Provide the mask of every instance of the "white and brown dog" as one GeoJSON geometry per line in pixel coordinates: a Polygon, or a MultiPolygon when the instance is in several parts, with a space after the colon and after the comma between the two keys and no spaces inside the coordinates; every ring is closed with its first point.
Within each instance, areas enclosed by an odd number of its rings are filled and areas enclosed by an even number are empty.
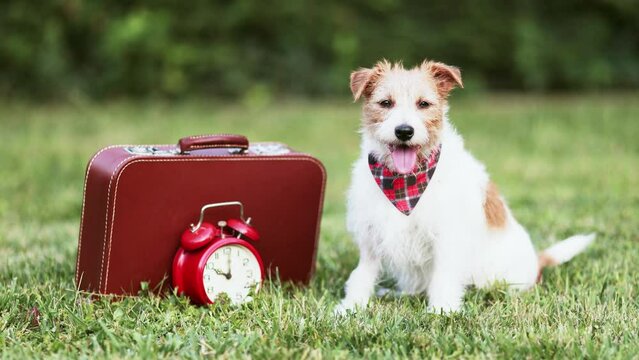
{"type": "Polygon", "coordinates": [[[379,274],[384,267],[396,279],[399,292],[406,294],[427,293],[431,312],[459,311],[466,286],[485,287],[496,281],[504,281],[516,289],[526,289],[535,285],[542,267],[563,263],[585,249],[594,239],[594,234],[573,236],[537,254],[526,231],[515,219],[484,168],[464,147],[463,140],[447,119],[449,92],[457,86],[463,87],[459,68],[428,60],[413,69],[404,69],[401,64],[391,64],[384,59],[371,69],[363,68],[352,73],[350,87],[355,99],[364,98],[361,132],[361,155],[354,165],[351,185],[348,193],[347,226],[359,248],[360,261],[345,285],[345,297],[336,309],[336,313],[365,307],[373,294],[379,274]]]}

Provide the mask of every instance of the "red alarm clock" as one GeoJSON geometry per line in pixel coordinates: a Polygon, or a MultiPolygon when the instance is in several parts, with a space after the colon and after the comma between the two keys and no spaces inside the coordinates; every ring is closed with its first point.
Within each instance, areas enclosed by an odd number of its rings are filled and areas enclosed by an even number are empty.
{"type": "Polygon", "coordinates": [[[259,234],[250,224],[251,218],[245,220],[242,202],[234,201],[204,205],[201,209],[199,221],[196,225],[191,224],[189,229],[185,230],[181,237],[181,245],[174,258],[172,270],[172,285],[181,294],[188,296],[195,304],[212,304],[222,294],[226,294],[233,304],[237,304],[251,300],[250,293],[258,291],[264,278],[264,271],[262,257],[249,241],[255,242],[259,240],[259,234]],[[240,206],[240,218],[223,221],[219,221],[216,226],[203,221],[205,210],[224,206],[240,206]]]}

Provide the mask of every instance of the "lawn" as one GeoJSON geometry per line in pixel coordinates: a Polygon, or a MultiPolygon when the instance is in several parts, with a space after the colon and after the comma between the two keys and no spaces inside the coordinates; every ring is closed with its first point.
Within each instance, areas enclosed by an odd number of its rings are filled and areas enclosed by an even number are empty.
{"type": "Polygon", "coordinates": [[[357,251],[344,227],[344,194],[349,181],[350,163],[357,157],[359,107],[346,98],[331,102],[285,101],[250,107],[221,101],[73,103],[64,104],[0,103],[0,345],[2,357],[19,358],[51,356],[118,357],[185,357],[212,356],[269,358],[430,357],[630,357],[639,355],[639,119],[639,95],[623,94],[543,97],[514,95],[453,96],[450,114],[474,154],[485,163],[519,220],[528,228],[538,249],[574,233],[598,232],[598,240],[588,251],[564,266],[547,270],[542,284],[525,293],[513,294],[498,286],[489,290],[469,290],[462,313],[446,316],[427,314],[425,296],[375,299],[368,310],[343,319],[334,319],[332,309],[342,295],[344,281],[357,262],[357,251]],[[216,132],[239,132],[254,140],[278,140],[315,155],[326,164],[328,179],[316,276],[309,288],[298,288],[269,282],[253,303],[240,307],[194,307],[178,296],[158,297],[147,293],[118,302],[104,300],[92,301],[74,291],[73,281],[84,171],[89,157],[104,145],[124,143],[174,143],[180,136],[216,132]]]}

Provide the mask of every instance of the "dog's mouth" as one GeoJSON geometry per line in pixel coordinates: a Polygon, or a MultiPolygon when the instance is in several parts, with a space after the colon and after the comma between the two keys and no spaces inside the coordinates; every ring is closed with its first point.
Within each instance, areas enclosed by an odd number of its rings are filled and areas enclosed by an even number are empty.
{"type": "Polygon", "coordinates": [[[397,172],[401,174],[407,174],[413,172],[417,163],[418,153],[421,147],[422,146],[395,145],[389,145],[389,149],[394,166],[397,172]]]}

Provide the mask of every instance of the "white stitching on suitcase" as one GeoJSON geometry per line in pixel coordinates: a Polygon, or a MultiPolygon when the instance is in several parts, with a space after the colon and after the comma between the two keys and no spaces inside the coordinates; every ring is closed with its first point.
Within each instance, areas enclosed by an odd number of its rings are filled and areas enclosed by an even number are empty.
{"type": "Polygon", "coordinates": [[[87,184],[91,167],[95,159],[103,152],[109,149],[121,146],[122,145],[112,145],[104,148],[97,152],[91,159],[87,167],[84,182],[83,195],[81,216],[80,227],[78,241],[78,249],[76,263],[76,277],[75,275],[76,288],[79,288],[80,284],[79,283],[79,269],[82,239],[82,235],[84,219],[86,198],[86,192],[88,184],[87,184]]]}
{"type": "Polygon", "coordinates": [[[210,149],[217,148],[242,148],[243,146],[236,145],[234,144],[220,144],[214,145],[216,144],[212,144],[208,145],[192,145],[188,147],[192,149],[197,149],[201,148],[205,149],[212,148],[210,149]]]}
{"type": "Polygon", "coordinates": [[[233,134],[224,133],[220,134],[216,134],[200,135],[190,136],[187,138],[192,139],[198,139],[207,137],[224,136],[240,136],[242,135],[233,134]]]}
{"type": "MultiPolygon", "coordinates": [[[[275,160],[282,161],[286,161],[301,160],[310,161],[318,165],[322,173],[322,184],[318,209],[317,227],[315,237],[317,239],[320,228],[320,218],[321,214],[325,188],[326,176],[325,170],[323,166],[317,159],[310,157],[265,158],[240,158],[244,155],[235,155],[239,158],[227,158],[211,157],[190,159],[186,158],[182,159],[135,159],[124,166],[117,176],[115,188],[111,225],[109,237],[106,273],[103,269],[106,241],[106,231],[105,234],[105,243],[103,248],[102,261],[100,275],[100,289],[101,287],[103,273],[105,274],[104,291],[106,292],[108,284],[108,277],[110,260],[112,235],[115,222],[116,208],[119,179],[129,165],[140,162],[174,162],[203,161],[271,161],[275,160]]],[[[132,158],[127,158],[118,164],[114,170],[114,174],[117,169],[122,163],[132,158]]],[[[109,191],[110,195],[111,184],[110,180],[109,191]]],[[[108,222],[108,209],[106,219],[108,222]]],[[[108,207],[108,199],[107,204],[108,207]]]]}
{"type": "MultiPolygon", "coordinates": [[[[80,228],[78,240],[78,252],[76,260],[76,274],[75,278],[76,282],[76,288],[79,288],[80,284],[78,283],[80,278],[79,269],[80,260],[81,254],[82,234],[84,219],[87,185],[90,170],[95,159],[103,152],[113,148],[134,146],[136,145],[111,145],[100,150],[92,157],[87,167],[85,178],[83,193],[83,199],[81,217],[80,228]]],[[[107,202],[107,211],[105,223],[105,235],[108,229],[107,225],[108,215],[108,199],[107,202]]],[[[98,285],[98,291],[100,291],[102,274],[102,269],[101,267],[100,277],[100,281],[98,285]]],[[[129,157],[119,163],[116,169],[125,161],[132,158],[129,157]]],[[[103,242],[103,253],[102,257],[104,257],[104,244],[106,241],[106,234],[103,242]]],[[[114,170],[110,177],[110,184],[115,172],[114,170]]],[[[148,145],[151,146],[170,146],[168,145],[148,145]]],[[[108,198],[110,194],[110,186],[109,184],[108,198]]]]}
{"type": "MultiPolygon", "coordinates": [[[[126,161],[131,158],[126,158],[120,162],[114,169],[110,177],[109,182],[106,205],[107,203],[107,209],[105,219],[105,230],[103,242],[102,256],[101,260],[100,273],[100,277],[98,289],[102,289],[102,281],[104,269],[104,256],[106,249],[106,244],[107,234],[113,227],[113,222],[110,230],[108,226],[109,212],[109,203],[111,190],[111,186],[113,179],[113,177],[120,166],[126,161]]],[[[115,195],[117,195],[117,187],[114,196],[114,205],[115,203],[115,195]]],[[[105,285],[105,293],[106,291],[106,283],[105,285]]],[[[118,179],[119,181],[119,174],[118,179]]]]}

